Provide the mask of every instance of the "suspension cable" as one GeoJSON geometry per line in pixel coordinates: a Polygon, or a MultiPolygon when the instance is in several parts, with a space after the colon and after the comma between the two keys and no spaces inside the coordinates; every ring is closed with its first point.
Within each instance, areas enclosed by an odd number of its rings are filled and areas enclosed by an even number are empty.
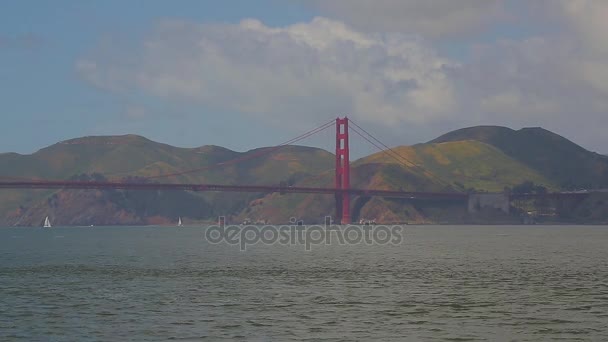
{"type": "Polygon", "coordinates": [[[350,128],[371,144],[384,153],[398,162],[398,163],[407,168],[409,163],[413,169],[414,168],[427,175],[446,186],[451,186],[451,184],[447,182],[427,169],[413,162],[407,158],[398,153],[393,149],[389,147],[370,133],[354,122],[350,119],[349,121],[355,126],[350,128]],[[374,143],[360,132],[357,130],[359,129],[362,131],[368,136],[375,141],[379,143],[378,144],[374,143]],[[383,148],[377,145],[379,144],[383,146],[385,147],[383,148]]]}

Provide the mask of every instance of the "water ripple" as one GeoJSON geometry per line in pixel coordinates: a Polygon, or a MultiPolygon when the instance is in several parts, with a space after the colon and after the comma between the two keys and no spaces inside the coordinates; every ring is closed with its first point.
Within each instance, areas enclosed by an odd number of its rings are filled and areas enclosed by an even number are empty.
{"type": "Polygon", "coordinates": [[[507,340],[608,340],[606,325],[608,318],[608,229],[601,227],[529,227],[524,230],[518,227],[409,227],[408,239],[401,246],[324,246],[309,252],[290,246],[254,246],[245,253],[231,247],[205,244],[199,230],[148,230],[144,228],[64,230],[48,234],[39,230],[0,230],[0,291],[4,303],[0,307],[0,340],[20,341],[175,340],[183,341],[214,340],[280,340],[315,341],[385,340],[462,341],[495,340],[498,335],[507,340]]]}

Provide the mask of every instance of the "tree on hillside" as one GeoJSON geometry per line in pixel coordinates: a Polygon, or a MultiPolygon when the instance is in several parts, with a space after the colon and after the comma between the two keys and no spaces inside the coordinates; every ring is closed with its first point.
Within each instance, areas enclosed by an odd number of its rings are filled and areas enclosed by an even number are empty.
{"type": "Polygon", "coordinates": [[[547,188],[541,185],[536,185],[534,182],[527,180],[523,182],[514,186],[510,191],[514,194],[528,194],[532,193],[541,194],[546,194],[547,192],[547,188]]]}

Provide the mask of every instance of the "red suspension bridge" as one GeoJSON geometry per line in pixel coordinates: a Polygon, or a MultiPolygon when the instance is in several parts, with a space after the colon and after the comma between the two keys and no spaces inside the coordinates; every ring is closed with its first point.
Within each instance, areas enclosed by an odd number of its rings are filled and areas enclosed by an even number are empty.
{"type": "MultiPolygon", "coordinates": [[[[417,165],[395,151],[348,118],[338,118],[274,147],[263,149],[253,154],[200,168],[171,173],[157,175],[143,178],[147,180],[158,179],[200,172],[214,168],[219,168],[238,163],[265,155],[314,135],[335,125],[336,130],[335,169],[335,184],[333,188],[278,185],[240,185],[196,184],[120,181],[72,181],[68,180],[20,179],[15,178],[10,181],[0,181],[0,189],[96,189],[103,190],[110,189],[133,190],[176,190],[201,192],[205,191],[226,192],[285,193],[325,194],[335,196],[335,218],[342,224],[347,224],[352,222],[350,201],[353,196],[376,196],[388,198],[403,198],[413,200],[452,200],[465,201],[469,199],[470,194],[456,191],[446,182],[432,173],[417,165]],[[416,192],[396,190],[366,189],[359,189],[350,187],[350,162],[349,133],[351,129],[366,141],[403,166],[415,169],[445,185],[449,191],[441,192],[416,192]]],[[[553,193],[544,196],[579,196],[582,194],[553,193]]],[[[531,194],[523,194],[520,198],[536,196],[531,194]]]]}

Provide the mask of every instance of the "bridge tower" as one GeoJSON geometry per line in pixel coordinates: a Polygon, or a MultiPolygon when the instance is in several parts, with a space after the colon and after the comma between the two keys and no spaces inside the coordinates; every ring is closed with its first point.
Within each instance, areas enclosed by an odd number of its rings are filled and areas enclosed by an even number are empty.
{"type": "Polygon", "coordinates": [[[339,219],[341,224],[351,224],[350,205],[350,195],[348,191],[350,188],[350,172],[349,149],[349,140],[348,117],[336,118],[336,149],[335,184],[336,192],[335,196],[336,202],[336,218],[339,219]]]}

